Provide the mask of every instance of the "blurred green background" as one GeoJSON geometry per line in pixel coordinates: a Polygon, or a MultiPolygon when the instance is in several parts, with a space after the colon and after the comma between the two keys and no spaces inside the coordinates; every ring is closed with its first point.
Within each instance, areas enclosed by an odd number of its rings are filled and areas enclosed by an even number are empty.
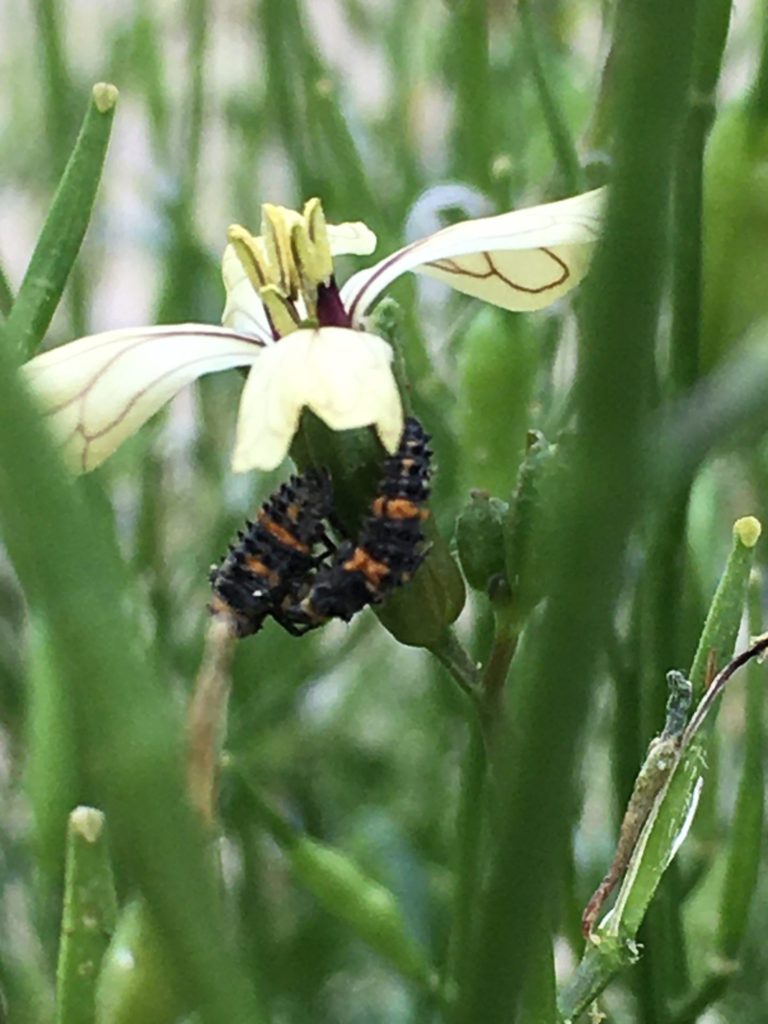
{"type": "MultiPolygon", "coordinates": [[[[637,3],[479,0],[193,0],[157,4],[1,0],[0,5],[0,311],[11,307],[96,81],[111,81],[121,90],[103,175],[86,238],[44,343],[48,347],[94,331],[141,324],[220,320],[224,300],[218,265],[230,222],[258,229],[262,200],[295,208],[318,194],[330,222],[363,219],[379,236],[378,256],[452,221],[570,195],[611,180],[615,161],[627,195],[646,186],[623,168],[625,110],[614,72],[623,60],[621,24],[637,16],[637,3]]],[[[768,460],[759,386],[763,384],[767,203],[768,62],[761,50],[762,4],[699,4],[697,39],[676,27],[705,96],[680,83],[677,121],[667,132],[668,192],[657,201],[659,214],[676,185],[670,245],[655,249],[661,309],[645,308],[655,344],[647,380],[606,379],[607,424],[637,385],[660,423],[680,426],[670,481],[636,475],[609,601],[573,728],[572,839],[556,851],[558,885],[547,895],[557,977],[566,979],[580,958],[579,912],[611,861],[620,815],[649,739],[663,726],[664,671],[690,662],[739,515],[766,515],[768,460]],[[709,371],[722,373],[679,419],[665,420],[709,371]],[[717,96],[717,114],[700,203],[701,151],[717,96]],[[719,44],[724,27],[729,29],[718,83],[719,44]]],[[[440,966],[452,941],[461,779],[467,744],[466,716],[444,668],[424,650],[401,646],[367,610],[348,627],[335,623],[298,641],[273,624],[237,647],[220,803],[223,922],[261,1018],[278,1022],[400,1022],[444,1019],[433,995],[407,979],[299,881],[265,821],[264,800],[300,831],[341,850],[396,896],[408,934],[440,966]]],[[[0,561],[0,1013],[18,1023],[52,1019],[67,814],[76,804],[101,800],[96,778],[112,773],[109,751],[78,725],[82,696],[68,690],[66,671],[83,672],[77,646],[62,657],[51,600],[77,620],[79,591],[46,576],[47,549],[68,543],[42,509],[23,570],[7,510],[8,544],[30,600],[30,616],[10,559],[0,561]]],[[[174,737],[201,658],[207,619],[207,572],[237,528],[288,471],[235,477],[228,468],[241,378],[234,372],[205,379],[182,395],[77,489],[95,522],[126,565],[104,579],[129,581],[114,598],[152,675],[174,737]]],[[[391,290],[403,310],[402,340],[415,410],[435,438],[434,518],[447,538],[473,487],[510,500],[530,428],[551,438],[577,430],[572,387],[578,353],[600,329],[597,294],[531,316],[494,311],[425,280],[407,280],[391,290]]],[[[768,877],[762,852],[755,891],[745,866],[748,916],[730,945],[717,939],[729,855],[737,789],[763,793],[759,679],[750,691],[753,740],[745,735],[745,687],[735,683],[719,716],[707,787],[696,825],[649,918],[642,963],[621,975],[602,1001],[609,1020],[667,1024],[764,1021],[768,987],[763,937],[768,926],[768,877]]],[[[456,629],[474,659],[486,659],[494,625],[488,595],[473,590],[456,629]]],[[[654,1],[636,55],[636,80],[650,83],[675,52],[662,19],[652,48],[654,1]]],[[[151,867],[122,862],[141,808],[117,830],[116,879],[123,903],[151,867]]],[[[116,730],[123,705],[138,749],[152,702],[140,688],[110,694],[116,730]]],[[[34,478],[12,477],[9,461],[0,497],[9,509],[34,478]]],[[[623,239],[626,276],[646,251],[640,231],[623,239]]],[[[758,856],[762,800],[754,797],[746,844],[758,856]]],[[[126,758],[113,791],[117,804],[143,762],[126,758]]],[[[473,1019],[504,1020],[501,1009],[478,1001],[473,1019]]],[[[7,448],[24,456],[26,442],[5,422],[7,448]]],[[[666,432],[648,461],[664,474],[666,432]]],[[[623,453],[647,453],[637,425],[623,453]]],[[[523,946],[539,933],[513,920],[523,946]]],[[[753,623],[760,624],[760,586],[754,583],[753,623]]],[[[339,267],[342,278],[363,264],[349,258],[339,267]]],[[[179,892],[192,883],[179,859],[179,892]]],[[[662,119],[665,95],[651,95],[662,119]]]]}

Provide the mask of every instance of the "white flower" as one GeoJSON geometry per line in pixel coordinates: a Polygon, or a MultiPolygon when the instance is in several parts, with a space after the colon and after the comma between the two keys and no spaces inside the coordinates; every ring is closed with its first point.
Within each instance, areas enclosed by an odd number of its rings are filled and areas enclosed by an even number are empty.
{"type": "Polygon", "coordinates": [[[576,285],[586,272],[599,225],[603,195],[600,189],[562,201],[454,225],[401,249],[338,287],[333,274],[333,255],[368,255],[376,247],[375,235],[362,223],[326,225],[319,200],[309,200],[302,213],[264,204],[262,234],[256,238],[237,225],[231,228],[221,267],[227,295],[222,327],[192,323],[112,331],[77,340],[37,356],[22,368],[73,468],[84,473],[96,467],[185,385],[207,373],[239,366],[251,367],[240,403],[233,467],[237,471],[274,468],[285,458],[303,408],[310,408],[335,431],[373,425],[387,451],[395,450],[403,425],[402,407],[391,369],[392,350],[383,340],[363,330],[363,317],[377,297],[399,275],[412,269],[440,278],[457,289],[510,310],[533,310],[546,306],[576,285]]]}

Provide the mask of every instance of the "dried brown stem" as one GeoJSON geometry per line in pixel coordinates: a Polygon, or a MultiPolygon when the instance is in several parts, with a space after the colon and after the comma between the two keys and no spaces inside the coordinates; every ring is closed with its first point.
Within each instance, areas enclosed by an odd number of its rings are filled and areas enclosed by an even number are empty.
{"type": "Polygon", "coordinates": [[[211,618],[205,642],[203,658],[188,711],[187,726],[188,747],[187,771],[191,800],[208,826],[213,823],[217,789],[217,771],[226,728],[226,716],[231,680],[230,668],[237,637],[235,625],[231,617],[224,614],[217,614],[211,618]]]}

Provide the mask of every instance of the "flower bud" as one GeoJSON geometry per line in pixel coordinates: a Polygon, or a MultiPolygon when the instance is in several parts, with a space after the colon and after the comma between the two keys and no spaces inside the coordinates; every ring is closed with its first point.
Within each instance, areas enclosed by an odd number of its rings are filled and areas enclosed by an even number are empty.
{"type": "Polygon", "coordinates": [[[542,558],[542,547],[546,546],[549,527],[547,520],[548,496],[552,486],[556,447],[549,444],[540,432],[532,430],[529,434],[529,446],[519,470],[517,482],[505,523],[506,574],[510,585],[512,597],[519,615],[526,615],[541,597],[541,573],[538,568],[542,558]]]}
{"type": "Polygon", "coordinates": [[[504,526],[509,507],[507,503],[480,490],[473,490],[470,494],[470,500],[459,515],[456,525],[456,541],[461,566],[467,581],[474,588],[487,593],[491,577],[506,574],[506,565],[504,543],[504,526]]]}

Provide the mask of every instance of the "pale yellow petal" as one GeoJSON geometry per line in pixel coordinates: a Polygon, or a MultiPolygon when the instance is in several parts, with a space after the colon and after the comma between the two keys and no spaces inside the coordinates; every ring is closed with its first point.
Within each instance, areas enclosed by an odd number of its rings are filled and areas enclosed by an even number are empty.
{"type": "Polygon", "coordinates": [[[332,256],[353,255],[369,255],[374,252],[377,244],[377,236],[362,222],[346,222],[338,225],[327,225],[327,232],[331,250],[332,256]]]}
{"type": "Polygon", "coordinates": [[[95,468],[183,387],[204,374],[255,362],[264,349],[256,339],[214,326],[192,324],[112,331],[90,336],[43,353],[23,366],[22,371],[56,437],[60,440],[65,458],[76,472],[86,472],[95,468]]]}
{"type": "Polygon", "coordinates": [[[510,310],[535,310],[550,304],[578,284],[586,272],[600,227],[605,190],[600,189],[571,198],[497,216],[457,223],[410,245],[351,278],[341,289],[342,300],[352,316],[353,323],[359,323],[366,310],[384,289],[404,272],[414,270],[439,278],[458,290],[510,310]]]}
{"type": "Polygon", "coordinates": [[[309,408],[335,431],[374,425],[387,451],[395,451],[403,429],[402,405],[391,369],[392,350],[381,338],[362,332],[329,327],[316,330],[296,331],[265,351],[251,372],[242,395],[233,465],[235,471],[276,468],[287,453],[304,407],[309,408]]]}
{"type": "Polygon", "coordinates": [[[306,372],[306,405],[333,429],[340,430],[374,425],[388,451],[395,450],[403,428],[402,404],[392,372],[392,348],[376,335],[342,328],[326,327],[314,332],[306,372]]]}
{"type": "Polygon", "coordinates": [[[277,468],[286,456],[293,436],[298,426],[301,409],[305,404],[303,369],[307,364],[311,332],[304,330],[294,332],[277,343],[264,350],[258,366],[249,374],[241,397],[232,467],[235,472],[244,472],[254,469],[268,470],[277,468]]]}

